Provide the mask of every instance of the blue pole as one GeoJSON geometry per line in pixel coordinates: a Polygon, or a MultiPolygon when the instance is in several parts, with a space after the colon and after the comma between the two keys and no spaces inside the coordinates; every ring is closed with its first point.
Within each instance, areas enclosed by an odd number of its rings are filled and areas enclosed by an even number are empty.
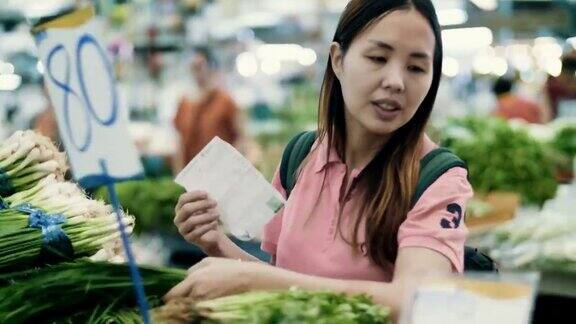
{"type": "Polygon", "coordinates": [[[109,196],[116,215],[118,224],[125,253],[128,260],[129,267],[133,283],[140,312],[145,324],[150,324],[149,309],[141,277],[132,252],[129,239],[122,221],[122,211],[120,207],[118,196],[113,182],[108,175],[105,161],[101,161],[101,165],[105,177],[108,178],[106,185],[108,190],[109,196]]]}

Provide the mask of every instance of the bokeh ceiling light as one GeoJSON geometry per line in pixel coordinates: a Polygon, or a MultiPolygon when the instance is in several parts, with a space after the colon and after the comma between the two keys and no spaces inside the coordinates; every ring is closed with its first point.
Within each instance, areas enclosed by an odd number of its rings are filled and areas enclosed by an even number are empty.
{"type": "Polygon", "coordinates": [[[468,16],[466,12],[461,9],[443,9],[438,11],[438,18],[441,25],[443,26],[458,25],[466,23],[468,20],[468,16]]]}
{"type": "Polygon", "coordinates": [[[37,64],[36,68],[37,68],[38,73],[43,74],[44,74],[44,67],[41,61],[38,61],[37,64]]]}
{"type": "Polygon", "coordinates": [[[281,68],[281,64],[278,60],[272,59],[264,59],[261,64],[261,71],[268,75],[274,75],[280,72],[281,68]]]}
{"type": "Polygon", "coordinates": [[[255,55],[249,52],[244,52],[239,55],[236,59],[236,64],[237,70],[239,74],[245,77],[251,77],[256,75],[258,71],[258,63],[255,55]]]}
{"type": "Polygon", "coordinates": [[[563,67],[562,62],[560,59],[552,59],[547,62],[546,68],[546,72],[551,75],[551,76],[556,77],[560,75],[563,67]]]}
{"type": "Polygon", "coordinates": [[[446,76],[451,78],[457,76],[459,72],[460,66],[458,61],[454,58],[450,57],[445,57],[447,58],[444,58],[442,69],[442,73],[446,76]]]}
{"type": "Polygon", "coordinates": [[[311,49],[307,48],[306,49],[302,49],[302,50],[299,55],[298,61],[301,65],[306,66],[310,66],[314,64],[317,60],[317,55],[315,51],[311,49]]]}
{"type": "Polygon", "coordinates": [[[13,65],[10,63],[0,61],[0,75],[3,74],[14,74],[15,69],[13,65]]]}
{"type": "Polygon", "coordinates": [[[479,8],[483,10],[489,11],[493,11],[497,9],[498,7],[498,0],[471,0],[472,4],[473,3],[479,8]]]}
{"type": "Polygon", "coordinates": [[[20,75],[12,74],[0,74],[0,91],[12,91],[17,89],[21,84],[22,79],[20,75]]]}
{"type": "Polygon", "coordinates": [[[493,40],[493,35],[491,30],[486,27],[474,27],[472,28],[467,28],[447,29],[442,31],[442,39],[447,52],[475,52],[484,49],[492,44],[493,40]]]}
{"type": "Polygon", "coordinates": [[[473,63],[473,68],[475,72],[484,75],[489,74],[492,70],[493,57],[488,55],[481,55],[477,56],[473,63]]]}
{"type": "Polygon", "coordinates": [[[508,70],[508,64],[506,60],[502,58],[498,57],[494,58],[491,64],[492,69],[491,73],[497,76],[501,76],[505,75],[508,70]]]}

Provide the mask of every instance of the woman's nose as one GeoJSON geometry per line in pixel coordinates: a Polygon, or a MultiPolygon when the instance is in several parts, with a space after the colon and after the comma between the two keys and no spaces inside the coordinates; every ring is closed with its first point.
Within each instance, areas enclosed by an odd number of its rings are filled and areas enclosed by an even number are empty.
{"type": "Polygon", "coordinates": [[[395,94],[402,93],[406,87],[404,85],[402,69],[399,67],[393,66],[391,63],[387,68],[382,71],[382,76],[381,87],[395,94]]]}

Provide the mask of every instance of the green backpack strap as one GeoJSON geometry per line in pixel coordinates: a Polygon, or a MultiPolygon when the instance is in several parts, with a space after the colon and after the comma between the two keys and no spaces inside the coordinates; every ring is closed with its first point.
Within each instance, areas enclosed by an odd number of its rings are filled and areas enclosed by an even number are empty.
{"type": "Polygon", "coordinates": [[[445,148],[437,148],[424,156],[420,162],[420,173],[415,193],[412,198],[412,207],[415,205],[425,191],[429,187],[441,176],[449,170],[456,167],[466,168],[466,163],[449,150],[445,148]]]}
{"type": "Polygon", "coordinates": [[[280,178],[282,186],[285,189],[287,198],[289,196],[296,183],[297,178],[296,176],[296,172],[299,166],[309,153],[316,138],[316,131],[306,131],[295,136],[288,144],[284,150],[280,167],[280,178]]]}

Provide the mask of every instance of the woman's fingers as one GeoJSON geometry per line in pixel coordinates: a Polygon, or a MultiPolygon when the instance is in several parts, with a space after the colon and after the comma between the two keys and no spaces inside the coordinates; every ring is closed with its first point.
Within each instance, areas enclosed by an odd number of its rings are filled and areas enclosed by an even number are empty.
{"type": "Polygon", "coordinates": [[[192,192],[187,192],[181,195],[180,196],[177,203],[176,208],[176,210],[180,209],[181,207],[187,203],[196,201],[198,200],[207,199],[208,197],[207,193],[203,191],[190,191],[192,192]]]}
{"type": "Polygon", "coordinates": [[[217,222],[213,222],[211,223],[202,225],[197,228],[186,234],[183,234],[185,238],[188,242],[195,242],[208,232],[213,230],[218,227],[217,226],[217,222]]]}
{"type": "Polygon", "coordinates": [[[169,300],[175,298],[184,297],[189,296],[192,290],[194,283],[194,282],[191,276],[187,276],[185,280],[181,282],[172,288],[164,297],[165,300],[169,300]]]}
{"type": "Polygon", "coordinates": [[[186,235],[202,225],[206,225],[218,220],[219,216],[215,211],[210,211],[204,214],[189,217],[186,221],[180,224],[179,229],[182,235],[186,235]]]}
{"type": "Polygon", "coordinates": [[[176,211],[176,215],[174,220],[174,224],[178,226],[179,224],[188,220],[188,218],[199,212],[216,207],[217,203],[214,200],[208,199],[201,200],[192,202],[184,204],[181,208],[176,211]]]}

